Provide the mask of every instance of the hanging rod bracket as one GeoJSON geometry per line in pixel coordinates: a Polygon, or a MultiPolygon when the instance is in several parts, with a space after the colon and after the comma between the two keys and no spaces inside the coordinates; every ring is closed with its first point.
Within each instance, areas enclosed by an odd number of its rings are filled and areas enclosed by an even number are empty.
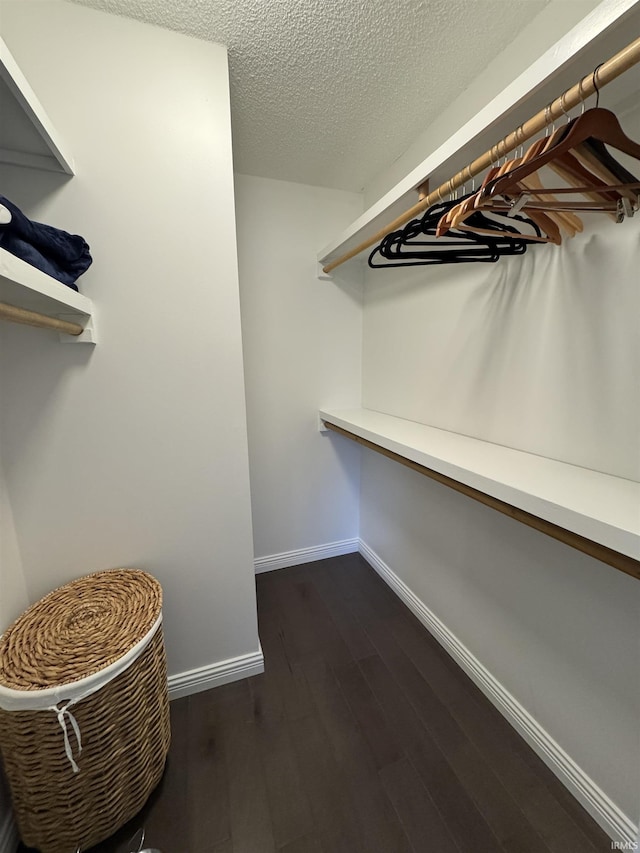
{"type": "Polygon", "coordinates": [[[418,193],[418,198],[420,202],[429,195],[430,187],[430,179],[426,178],[416,189],[418,193]]]}
{"type": "Polygon", "coordinates": [[[333,274],[324,272],[323,266],[320,262],[316,262],[316,279],[321,280],[333,281],[333,274]]]}
{"type": "MultiPolygon", "coordinates": [[[[90,316],[83,325],[83,332],[79,335],[75,336],[64,333],[59,333],[59,339],[61,343],[71,343],[96,344],[97,338],[95,324],[95,318],[90,316]]],[[[59,319],[71,322],[78,323],[78,315],[60,314],[59,319]]]]}

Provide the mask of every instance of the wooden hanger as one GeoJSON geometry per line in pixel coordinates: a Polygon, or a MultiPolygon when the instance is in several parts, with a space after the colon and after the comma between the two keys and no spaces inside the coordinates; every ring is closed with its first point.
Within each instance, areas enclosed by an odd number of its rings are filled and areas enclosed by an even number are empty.
{"type": "Polygon", "coordinates": [[[592,137],[604,144],[610,145],[636,159],[640,160],[640,146],[628,137],[622,129],[615,114],[603,108],[593,108],[572,121],[561,140],[538,155],[495,181],[486,188],[485,196],[493,197],[497,195],[513,194],[513,189],[520,181],[561,155],[569,152],[581,143],[592,137]]]}
{"type": "MultiPolygon", "coordinates": [[[[566,131],[566,126],[551,133],[549,137],[545,137],[533,143],[519,160],[513,160],[509,172],[517,166],[530,161],[541,152],[555,144],[553,139],[560,140],[566,131]]],[[[579,217],[570,212],[562,211],[557,211],[548,214],[551,220],[557,224],[559,228],[564,228],[570,236],[575,236],[575,234],[583,230],[583,224],[579,217]]],[[[520,186],[526,190],[544,190],[543,185],[537,173],[532,173],[527,179],[520,182],[520,186]]],[[[554,201],[555,197],[551,194],[538,194],[537,198],[541,201],[554,201]]],[[[535,217],[540,215],[539,211],[534,211],[530,209],[527,215],[535,217]]],[[[501,171],[500,176],[504,173],[501,171]]]]}
{"type": "MultiPolygon", "coordinates": [[[[546,238],[536,238],[561,243],[560,226],[572,235],[583,229],[582,222],[572,211],[584,209],[604,211],[618,221],[620,217],[618,199],[627,199],[626,210],[638,208],[637,180],[606,150],[605,143],[640,160],[640,146],[625,135],[615,115],[610,111],[596,107],[551,133],[548,137],[533,144],[522,158],[508,161],[500,167],[489,171],[480,190],[476,195],[451,209],[439,224],[437,234],[444,234],[450,227],[465,228],[463,224],[473,210],[492,206],[500,195],[509,202],[512,198],[525,197],[526,191],[535,191],[536,201],[526,201],[523,209],[545,232],[546,238]],[[546,192],[536,172],[544,165],[548,165],[578,192],[585,195],[587,202],[556,201],[553,187],[546,192]]],[[[504,210],[504,204],[500,201],[493,209],[504,210]]]]}
{"type": "MultiPolygon", "coordinates": [[[[621,195],[610,186],[585,168],[578,158],[569,152],[548,163],[547,167],[556,174],[570,187],[574,187],[575,191],[595,203],[603,205],[602,209],[604,210],[609,206],[604,203],[608,201],[616,203],[621,195]]],[[[616,220],[615,213],[611,217],[616,220]]],[[[553,189],[558,193],[558,188],[553,189]]]]}
{"type": "MultiPolygon", "coordinates": [[[[574,154],[577,160],[606,183],[610,185],[617,184],[630,184],[637,182],[636,178],[619,164],[609,153],[602,143],[589,139],[577,146],[574,150],[574,154]],[[592,142],[601,147],[593,147],[592,142]]],[[[620,195],[625,196],[632,201],[637,201],[637,193],[630,189],[623,189],[619,191],[620,195]]]]}
{"type": "MultiPolygon", "coordinates": [[[[584,231],[584,226],[582,221],[576,214],[569,211],[557,211],[557,216],[560,226],[565,228],[570,236],[575,236],[575,234],[584,231]]],[[[539,177],[538,173],[532,173],[527,179],[522,181],[521,184],[525,189],[532,190],[545,190],[545,193],[536,196],[541,201],[552,202],[556,200],[556,196],[544,187],[539,177]]]]}
{"type": "MultiPolygon", "coordinates": [[[[489,169],[478,192],[472,197],[451,209],[438,225],[437,236],[442,236],[450,227],[459,227],[474,209],[480,208],[483,191],[502,173],[505,167],[515,162],[508,161],[501,167],[495,166],[489,169]]],[[[519,162],[525,162],[537,153],[546,140],[537,140],[527,151],[519,162]]],[[[495,159],[498,160],[498,145],[496,149],[495,159]]]]}
{"type": "MultiPolygon", "coordinates": [[[[538,140],[522,157],[506,161],[502,166],[493,168],[489,170],[478,193],[452,209],[440,222],[436,234],[440,236],[453,227],[463,230],[475,230],[462,224],[472,213],[484,206],[481,202],[483,190],[499,177],[514,169],[528,158],[533,157],[546,140],[538,140]]],[[[525,238],[534,242],[552,242],[560,246],[562,239],[560,228],[561,218],[548,215],[545,211],[526,208],[523,212],[536,224],[542,233],[542,236],[532,235],[525,238]]],[[[574,233],[572,228],[568,226],[569,233],[574,233]]],[[[509,209],[501,205],[501,210],[509,209]]],[[[508,232],[504,231],[504,236],[508,236],[508,232]]]]}
{"type": "MultiPolygon", "coordinates": [[[[556,172],[567,183],[591,201],[587,204],[575,203],[572,210],[585,209],[605,211],[617,222],[620,218],[617,202],[620,198],[627,199],[632,210],[638,207],[638,194],[633,184],[637,182],[634,176],[625,169],[609,154],[602,141],[589,137],[571,150],[565,150],[571,139],[577,139],[574,127],[578,119],[573,121],[553,132],[543,144],[531,148],[526,162],[533,163],[539,169],[546,159],[546,165],[556,172]]],[[[640,147],[626,137],[614,115],[606,110],[596,111],[592,110],[581,116],[580,121],[589,114],[589,122],[582,121],[582,134],[591,132],[594,120],[603,120],[604,133],[600,134],[623,150],[640,152],[640,147]]],[[[489,200],[505,182],[496,181],[485,187],[478,203],[488,206],[489,200]]],[[[526,186],[535,172],[531,172],[528,178],[520,180],[519,187],[526,186]]],[[[550,197],[549,211],[560,208],[550,197]]],[[[568,212],[572,207],[564,202],[562,208],[568,212]]],[[[504,191],[504,196],[513,195],[513,186],[510,192],[504,191]]],[[[512,169],[506,173],[508,177],[517,172],[512,169]]],[[[549,194],[553,196],[554,188],[549,188],[549,194]]]]}
{"type": "MultiPolygon", "coordinates": [[[[446,215],[442,217],[437,227],[436,236],[441,237],[452,227],[460,227],[464,221],[477,207],[476,202],[483,188],[499,174],[500,167],[495,166],[490,168],[485,177],[480,188],[476,194],[471,196],[449,210],[446,215]]],[[[497,161],[498,155],[496,152],[495,158],[497,161]]]]}

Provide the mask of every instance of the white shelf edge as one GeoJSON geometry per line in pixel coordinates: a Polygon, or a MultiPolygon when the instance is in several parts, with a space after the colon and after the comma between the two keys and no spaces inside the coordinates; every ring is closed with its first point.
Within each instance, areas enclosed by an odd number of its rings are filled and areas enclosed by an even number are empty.
{"type": "MultiPolygon", "coordinates": [[[[530,66],[461,128],[349,226],[336,238],[317,254],[317,260],[321,266],[350,249],[384,226],[418,200],[411,195],[425,180],[486,131],[508,117],[513,110],[566,67],[586,48],[640,4],[640,0],[604,0],[596,8],[530,66]]],[[[502,135],[496,132],[495,143],[502,135]]],[[[629,41],[634,36],[630,32],[629,41]]]]}
{"type": "Polygon", "coordinates": [[[80,324],[84,330],[79,336],[60,334],[60,341],[67,343],[96,343],[95,316],[93,304],[91,300],[3,249],[0,247],[0,302],[6,302],[11,305],[80,324]]]}
{"type": "MultiPolygon", "coordinates": [[[[0,37],[0,75],[50,150],[57,167],[42,163],[36,167],[57,171],[61,171],[69,175],[74,176],[73,160],[65,151],[65,147],[42,105],[26,79],[4,41],[0,37]]],[[[23,162],[18,165],[33,165],[33,160],[31,163],[23,162]]]]}
{"type": "MultiPolygon", "coordinates": [[[[84,329],[81,334],[77,336],[70,335],[65,333],[59,333],[59,339],[61,343],[70,344],[84,343],[85,344],[97,344],[97,335],[94,315],[86,318],[82,324],[84,329]]],[[[73,322],[78,322],[77,316],[66,314],[59,314],[58,318],[62,320],[73,322]]]]}
{"type": "Polygon", "coordinates": [[[636,560],[640,560],[640,483],[532,454],[366,409],[332,410],[319,411],[319,417],[383,448],[565,529],[636,560]]]}

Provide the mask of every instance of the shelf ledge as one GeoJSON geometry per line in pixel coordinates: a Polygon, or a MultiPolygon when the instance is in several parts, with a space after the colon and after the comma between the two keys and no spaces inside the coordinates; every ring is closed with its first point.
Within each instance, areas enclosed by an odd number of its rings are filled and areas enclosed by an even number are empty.
{"type": "Polygon", "coordinates": [[[77,323],[83,326],[84,331],[80,336],[61,335],[60,339],[66,342],[96,343],[94,307],[91,300],[3,249],[0,248],[0,301],[16,307],[77,323]]]}
{"type": "Polygon", "coordinates": [[[640,579],[640,483],[532,454],[366,409],[332,410],[324,409],[318,414],[326,426],[427,475],[487,505],[640,579]]]}
{"type": "Polygon", "coordinates": [[[0,111],[4,117],[0,131],[0,162],[65,173],[70,176],[74,175],[73,159],[66,151],[66,147],[34,92],[19,67],[4,41],[0,37],[0,111]]]}

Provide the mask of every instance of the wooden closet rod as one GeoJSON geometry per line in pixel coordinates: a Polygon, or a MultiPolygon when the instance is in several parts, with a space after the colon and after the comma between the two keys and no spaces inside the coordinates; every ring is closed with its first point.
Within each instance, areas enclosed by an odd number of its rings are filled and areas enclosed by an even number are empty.
{"type": "Polygon", "coordinates": [[[449,180],[427,195],[399,217],[348,252],[323,267],[324,273],[329,273],[342,264],[381,241],[389,233],[397,229],[470,180],[490,167],[497,159],[514,150],[564,114],[638,63],[640,59],[640,38],[638,38],[597,68],[597,70],[587,76],[509,134],[449,180]]]}
{"type": "Polygon", "coordinates": [[[326,428],[403,465],[444,485],[544,534],[607,564],[635,578],[640,580],[640,561],[539,517],[441,473],[437,472],[338,426],[328,421],[323,421],[326,428]]]}
{"type": "Polygon", "coordinates": [[[66,321],[14,306],[4,303],[0,303],[0,319],[41,328],[45,328],[54,330],[78,337],[84,331],[82,326],[76,323],[66,321]]]}

